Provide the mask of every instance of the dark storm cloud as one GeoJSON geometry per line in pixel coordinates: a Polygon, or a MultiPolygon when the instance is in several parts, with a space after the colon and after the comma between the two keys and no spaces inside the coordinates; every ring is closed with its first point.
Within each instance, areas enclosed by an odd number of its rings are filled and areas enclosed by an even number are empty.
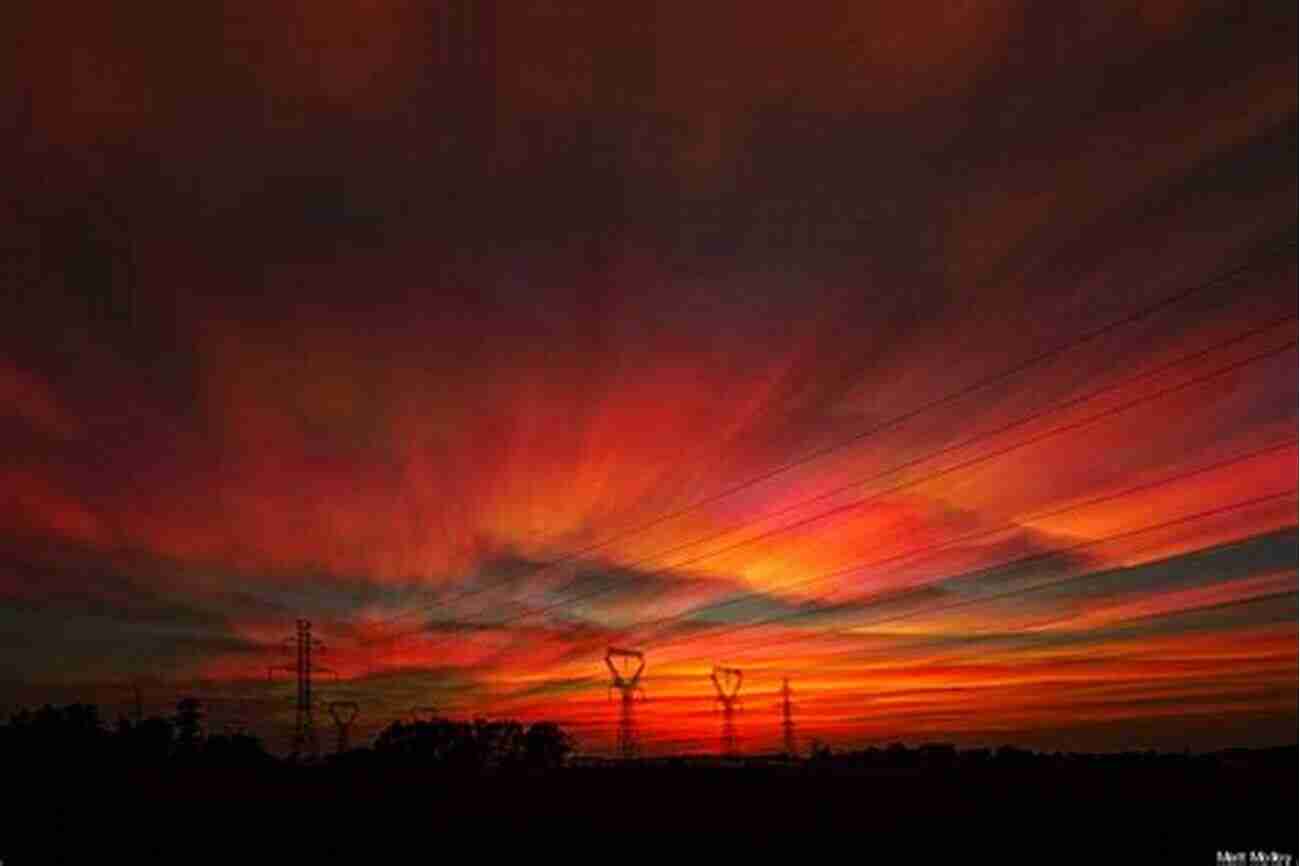
{"type": "Polygon", "coordinates": [[[467,630],[492,630],[501,615],[516,621],[520,629],[563,633],[579,639],[583,634],[606,635],[633,624],[652,606],[687,607],[697,599],[729,596],[736,591],[736,583],[658,570],[643,570],[600,561],[578,561],[570,563],[549,563],[508,555],[486,559],[475,575],[462,582],[448,584],[429,596],[429,605],[439,605],[444,609],[426,624],[428,631],[457,631],[464,618],[482,611],[482,621],[464,624],[467,630]]]}
{"type": "Polygon", "coordinates": [[[1077,648],[1083,650],[1116,642],[1131,641],[1138,643],[1153,636],[1190,634],[1203,635],[1221,634],[1227,640],[1234,631],[1282,625],[1295,619],[1296,592],[1284,592],[1185,609],[1138,616],[1109,625],[1084,629],[1062,628],[1050,631],[1007,631],[995,630],[979,633],[920,637],[904,636],[899,639],[897,650],[928,648],[959,650],[963,656],[982,653],[1025,652],[1047,649],[1077,648]]]}
{"type": "MultiPolygon", "coordinates": [[[[1207,634],[1283,624],[1294,618],[1295,592],[1279,592],[1129,615],[1115,621],[1079,628],[1071,627],[1071,616],[1084,613],[1100,603],[1117,604],[1134,600],[1157,599],[1163,594],[1196,587],[1211,587],[1249,578],[1289,572],[1295,570],[1297,537],[1294,528],[1132,567],[1086,572],[1054,579],[1050,575],[1036,574],[1035,582],[1012,591],[1006,600],[996,599],[1004,590],[994,588],[985,593],[995,604],[1005,604],[1007,620],[1044,610],[1059,614],[1059,627],[1050,630],[1012,631],[986,627],[974,632],[953,631],[916,635],[904,633],[890,640],[898,652],[953,649],[968,654],[1010,651],[1022,652],[1053,648],[1099,646],[1118,641],[1140,641],[1158,635],[1207,634]]],[[[932,601],[917,608],[916,622],[925,623],[927,610],[939,618],[949,603],[959,608],[972,601],[979,605],[980,594],[950,595],[938,588],[932,601]]]]}
{"type": "Polygon", "coordinates": [[[1083,608],[1096,599],[1119,601],[1183,589],[1229,582],[1256,575],[1294,570],[1297,560],[1297,535],[1294,528],[1234,543],[1192,552],[1135,567],[1091,572],[1026,594],[1025,599],[1051,607],[1065,601],[1076,602],[1083,608]]]}
{"type": "Polygon", "coordinates": [[[227,617],[197,603],[160,596],[143,586],[130,596],[107,599],[89,593],[59,592],[38,602],[8,600],[0,608],[0,641],[5,647],[5,679],[20,679],[90,681],[143,674],[189,676],[214,657],[248,659],[265,653],[265,647],[238,634],[227,617]],[[32,636],[58,637],[53,647],[32,636]]]}
{"type": "Polygon", "coordinates": [[[0,561],[5,579],[4,594],[7,608],[11,611],[33,613],[55,606],[73,614],[119,620],[123,623],[162,624],[183,628],[207,628],[224,623],[223,614],[196,606],[191,601],[163,591],[151,582],[139,576],[115,569],[86,550],[66,549],[60,558],[42,561],[10,555],[0,561]]]}

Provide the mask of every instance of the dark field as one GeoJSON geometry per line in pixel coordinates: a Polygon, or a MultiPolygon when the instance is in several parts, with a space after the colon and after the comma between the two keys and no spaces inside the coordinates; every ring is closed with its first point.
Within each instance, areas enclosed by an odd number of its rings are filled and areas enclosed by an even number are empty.
{"type": "Polygon", "coordinates": [[[246,846],[302,841],[310,847],[344,844],[428,844],[432,840],[519,840],[519,832],[580,838],[595,831],[617,830],[652,837],[675,831],[712,831],[747,839],[752,833],[818,834],[819,838],[869,838],[872,852],[898,852],[896,862],[935,862],[944,857],[1050,863],[1085,855],[1092,862],[1216,863],[1216,852],[1297,854],[1297,753],[1295,747],[1204,756],[1018,756],[1017,760],[962,761],[950,766],[866,766],[854,755],[801,763],[678,761],[463,775],[371,765],[269,766],[259,769],[166,767],[117,773],[110,784],[73,775],[29,780],[9,813],[15,820],[4,851],[5,863],[99,860],[110,854],[168,859],[188,847],[243,850],[235,862],[257,862],[246,846]]]}

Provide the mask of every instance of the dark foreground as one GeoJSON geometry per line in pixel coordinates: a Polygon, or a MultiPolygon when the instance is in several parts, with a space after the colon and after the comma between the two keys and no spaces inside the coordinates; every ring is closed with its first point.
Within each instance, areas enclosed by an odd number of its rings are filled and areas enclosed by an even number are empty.
{"type": "Polygon", "coordinates": [[[1037,753],[1014,747],[964,750],[940,743],[837,752],[819,744],[804,758],[667,759],[633,762],[583,760],[566,732],[552,722],[396,720],[369,744],[319,761],[286,760],[269,754],[254,736],[206,733],[198,701],[183,698],[174,716],[104,724],[91,704],[19,712],[0,728],[0,776],[7,799],[0,807],[0,866],[29,863],[270,862],[353,848],[348,858],[366,863],[475,859],[523,844],[526,858],[550,862],[554,855],[642,856],[657,843],[675,858],[699,853],[662,842],[673,831],[706,831],[713,846],[734,847],[779,832],[805,858],[828,854],[855,863],[1015,862],[1184,863],[1224,866],[1300,866],[1297,862],[1297,747],[1228,751],[1205,755],[1135,752],[1102,755],[1037,753]],[[615,849],[593,848],[588,842],[597,833],[612,835],[615,849]]]}
{"type": "Polygon", "coordinates": [[[1257,856],[1297,854],[1297,755],[1293,748],[1255,752],[1234,760],[1038,761],[1022,767],[976,766],[889,768],[829,763],[756,766],[676,763],[626,768],[609,766],[571,767],[543,772],[456,776],[395,768],[279,765],[257,769],[167,768],[118,772],[111,778],[49,777],[6,786],[20,794],[7,810],[10,821],[0,858],[6,863],[181,861],[210,854],[226,862],[265,862],[284,846],[316,851],[341,845],[366,845],[365,862],[390,862],[386,846],[425,852],[415,860],[447,859],[465,843],[495,847],[544,837],[580,847],[594,831],[618,831],[634,849],[652,845],[666,831],[709,831],[721,840],[747,841],[757,834],[790,833],[792,843],[828,842],[832,833],[849,843],[841,854],[854,862],[1066,862],[1282,863],[1257,856]],[[1247,858],[1227,862],[1220,854],[1247,858]]]}

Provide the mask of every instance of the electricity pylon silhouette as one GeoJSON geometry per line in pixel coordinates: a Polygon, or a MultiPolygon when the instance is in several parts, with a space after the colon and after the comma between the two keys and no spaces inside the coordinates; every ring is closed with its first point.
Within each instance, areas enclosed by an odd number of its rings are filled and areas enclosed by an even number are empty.
{"type": "Polygon", "coordinates": [[[646,695],[639,682],[646,666],[643,652],[610,647],[606,650],[605,662],[612,676],[612,681],[609,690],[618,689],[621,694],[621,710],[617,744],[619,753],[623,759],[630,760],[638,757],[639,747],[639,739],[635,721],[634,704],[637,693],[644,700],[646,695]],[[633,662],[637,663],[635,671],[629,671],[630,666],[633,662]],[[620,660],[623,666],[621,670],[615,663],[615,659],[620,660]]]}
{"type": "Polygon", "coordinates": [[[793,716],[793,705],[791,700],[792,694],[789,683],[789,677],[783,679],[781,710],[782,708],[782,721],[784,748],[787,757],[795,757],[797,753],[797,746],[793,716]]]}
{"type": "Polygon", "coordinates": [[[337,732],[336,753],[341,754],[347,751],[350,747],[350,733],[352,725],[359,714],[360,706],[356,701],[335,701],[327,704],[327,708],[335,724],[337,732]]]}
{"type": "Polygon", "coordinates": [[[738,752],[736,731],[734,714],[739,704],[739,693],[743,678],[742,670],[716,665],[710,675],[723,713],[721,751],[724,756],[735,756],[738,752]]]}
{"type": "Polygon", "coordinates": [[[293,670],[296,676],[297,686],[296,717],[293,750],[295,756],[319,757],[319,743],[313,717],[312,681],[315,672],[337,674],[332,669],[318,665],[313,660],[313,653],[324,649],[324,644],[311,636],[311,622],[305,619],[297,619],[295,636],[285,639],[286,643],[292,642],[296,652],[295,663],[268,667],[268,681],[276,670],[293,670]]]}

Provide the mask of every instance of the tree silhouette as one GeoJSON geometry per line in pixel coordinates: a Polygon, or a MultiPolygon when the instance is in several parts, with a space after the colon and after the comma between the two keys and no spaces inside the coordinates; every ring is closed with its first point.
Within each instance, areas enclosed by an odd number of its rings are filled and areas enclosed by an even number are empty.
{"type": "Polygon", "coordinates": [[[33,712],[23,710],[13,716],[0,739],[0,747],[13,767],[27,769],[54,766],[90,765],[102,762],[109,756],[107,745],[110,734],[100,722],[97,706],[83,704],[74,704],[59,708],[47,705],[33,712]]]}
{"type": "Polygon", "coordinates": [[[573,749],[572,738],[556,724],[547,722],[537,723],[526,729],[517,721],[476,719],[473,723],[458,722],[442,718],[410,723],[395,721],[379,733],[374,744],[374,753],[380,761],[438,768],[450,772],[509,771],[527,769],[547,769],[561,766],[573,749]]]}
{"type": "Polygon", "coordinates": [[[178,701],[174,722],[176,734],[176,751],[178,756],[190,759],[198,757],[203,745],[203,731],[202,727],[203,715],[201,702],[192,696],[178,701]]]}
{"type": "Polygon", "coordinates": [[[213,766],[254,768],[271,764],[274,760],[257,737],[242,733],[210,736],[204,741],[202,753],[204,762],[213,766]]]}
{"type": "Polygon", "coordinates": [[[553,769],[562,766],[575,749],[574,739],[557,724],[552,722],[536,722],[529,727],[524,739],[524,764],[531,769],[553,769]]]}
{"type": "Polygon", "coordinates": [[[117,742],[119,756],[127,765],[142,766],[163,764],[173,756],[175,732],[172,722],[166,718],[152,717],[135,722],[123,719],[119,723],[115,738],[117,742]]]}

